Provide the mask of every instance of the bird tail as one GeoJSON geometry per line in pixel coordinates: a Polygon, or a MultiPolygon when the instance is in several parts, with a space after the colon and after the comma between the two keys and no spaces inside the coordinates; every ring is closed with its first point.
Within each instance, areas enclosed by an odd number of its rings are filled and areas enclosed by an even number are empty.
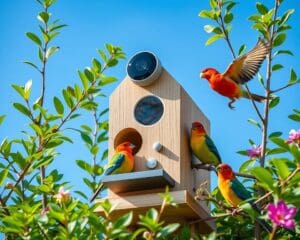
{"type": "Polygon", "coordinates": [[[264,102],[267,98],[264,96],[259,95],[251,93],[250,92],[250,96],[248,92],[243,90],[242,95],[244,98],[253,99],[255,101],[260,102],[264,102]]]}
{"type": "Polygon", "coordinates": [[[92,202],[94,201],[97,196],[101,191],[103,189],[104,185],[101,183],[94,193],[92,197],[91,197],[89,201],[92,202]]]}

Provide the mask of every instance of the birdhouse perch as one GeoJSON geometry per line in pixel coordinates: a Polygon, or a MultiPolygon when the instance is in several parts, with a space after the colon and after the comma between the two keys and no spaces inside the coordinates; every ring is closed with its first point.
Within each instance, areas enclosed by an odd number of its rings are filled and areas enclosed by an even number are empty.
{"type": "MultiPolygon", "coordinates": [[[[136,221],[138,215],[152,207],[159,208],[163,200],[157,195],[164,192],[167,184],[170,188],[170,193],[179,207],[166,210],[163,216],[164,221],[175,221],[183,223],[210,217],[210,210],[205,202],[199,202],[194,199],[196,189],[205,181],[210,182],[210,175],[208,171],[192,169],[192,155],[189,145],[189,132],[193,121],[197,120],[202,122],[206,129],[209,130],[209,121],[181,86],[160,64],[159,59],[151,52],[140,52],[131,58],[127,66],[127,76],[110,96],[109,129],[109,158],[113,154],[116,146],[125,141],[129,141],[135,145],[134,153],[135,163],[134,171],[130,173],[109,175],[103,178],[103,182],[108,188],[108,199],[113,203],[118,204],[114,213],[116,217],[129,211],[133,211],[136,221]]],[[[197,232],[211,232],[214,226],[213,222],[200,221],[197,232]]]]}

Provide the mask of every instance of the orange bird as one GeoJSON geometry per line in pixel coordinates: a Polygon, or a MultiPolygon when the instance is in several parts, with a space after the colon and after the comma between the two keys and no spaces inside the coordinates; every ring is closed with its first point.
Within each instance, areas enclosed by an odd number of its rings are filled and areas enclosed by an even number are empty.
{"type": "Polygon", "coordinates": [[[212,89],[222,95],[229,98],[231,100],[228,105],[231,109],[235,108],[232,105],[236,100],[242,97],[254,100],[260,102],[265,101],[266,97],[254,94],[250,94],[242,88],[241,84],[244,84],[253,78],[257,73],[260,67],[266,56],[270,50],[270,45],[267,44],[261,41],[259,41],[255,47],[247,53],[241,56],[236,59],[231,63],[223,74],[219,73],[216,69],[212,68],[206,68],[200,73],[200,77],[207,79],[212,89]]]}
{"type": "MultiPolygon", "coordinates": [[[[236,177],[234,172],[233,172],[231,167],[227,164],[223,163],[217,166],[216,171],[217,169],[218,179],[218,187],[221,193],[224,198],[230,205],[234,207],[238,207],[240,203],[241,203],[246,200],[252,198],[251,194],[244,186],[236,177]]],[[[256,218],[255,220],[270,233],[272,229],[271,226],[264,221],[260,219],[256,218]]],[[[252,207],[256,212],[260,214],[260,211],[253,201],[249,201],[252,207]]]]}
{"type": "MultiPolygon", "coordinates": [[[[128,142],[124,142],[117,146],[115,152],[112,157],[104,168],[105,170],[103,174],[103,176],[120,173],[127,173],[133,171],[134,165],[134,159],[133,155],[132,150],[135,146],[131,143],[127,141],[128,142]]],[[[93,195],[90,200],[90,202],[92,202],[103,188],[103,184],[100,184],[99,186],[93,195]]]]}

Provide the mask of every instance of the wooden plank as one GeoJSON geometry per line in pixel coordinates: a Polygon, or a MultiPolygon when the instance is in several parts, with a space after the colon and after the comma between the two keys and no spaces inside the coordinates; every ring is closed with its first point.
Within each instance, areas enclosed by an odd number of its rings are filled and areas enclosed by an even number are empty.
{"type": "Polygon", "coordinates": [[[174,187],[175,181],[162,169],[158,169],[156,170],[152,170],[136,172],[121,174],[116,174],[105,176],[102,181],[102,183],[115,193],[120,193],[136,191],[143,190],[159,188],[163,188],[167,186],[174,187]]]}

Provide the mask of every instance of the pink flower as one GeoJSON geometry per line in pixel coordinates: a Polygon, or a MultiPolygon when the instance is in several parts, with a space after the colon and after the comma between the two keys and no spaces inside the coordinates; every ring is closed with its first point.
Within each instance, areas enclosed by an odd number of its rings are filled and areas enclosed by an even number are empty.
{"type": "Polygon", "coordinates": [[[69,190],[67,190],[65,191],[63,186],[62,185],[59,189],[58,193],[54,195],[54,197],[58,203],[66,202],[69,201],[70,197],[70,195],[69,190]]]}
{"type": "Polygon", "coordinates": [[[259,158],[261,155],[262,150],[262,146],[261,145],[255,146],[257,145],[252,145],[252,149],[250,149],[246,150],[247,155],[251,158],[259,158]]]}
{"type": "Polygon", "coordinates": [[[299,146],[297,147],[300,147],[300,130],[299,128],[297,132],[295,129],[291,129],[293,130],[290,130],[288,140],[286,142],[289,144],[294,142],[295,143],[299,146]]]}
{"type": "Polygon", "coordinates": [[[271,203],[267,205],[268,215],[268,216],[273,222],[276,226],[281,226],[288,229],[294,229],[295,225],[294,219],[293,219],[299,209],[292,207],[289,208],[284,201],[281,200],[275,204],[271,203]]]}

